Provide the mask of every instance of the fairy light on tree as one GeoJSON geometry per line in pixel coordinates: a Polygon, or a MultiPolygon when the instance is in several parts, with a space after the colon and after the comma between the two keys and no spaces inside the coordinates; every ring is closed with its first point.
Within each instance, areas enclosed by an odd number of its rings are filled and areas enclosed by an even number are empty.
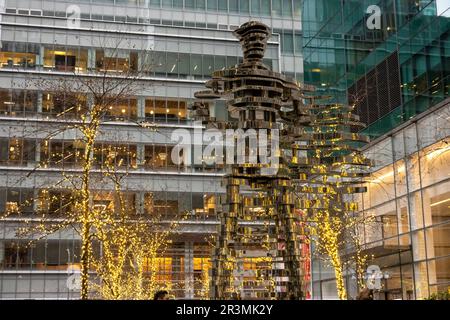
{"type": "MultiPolygon", "coordinates": [[[[311,95],[304,95],[304,99],[311,102],[307,104],[311,113],[311,122],[299,129],[290,129],[290,136],[292,143],[292,157],[290,166],[297,196],[296,207],[307,213],[305,220],[308,237],[314,242],[316,250],[319,254],[327,256],[335,273],[337,291],[339,299],[347,299],[347,294],[344,282],[344,267],[347,262],[343,256],[344,251],[351,241],[356,241],[358,234],[354,232],[361,220],[353,214],[357,211],[357,204],[351,201],[350,195],[366,191],[363,178],[369,175],[368,169],[371,165],[371,161],[365,158],[359,148],[364,143],[368,142],[367,138],[357,133],[358,129],[364,126],[352,112],[354,107],[339,104],[327,103],[315,103],[329,97],[315,97],[311,95]]],[[[358,275],[366,261],[357,241],[355,257],[356,268],[358,275]]],[[[293,128],[300,117],[287,113],[286,118],[293,128]]]]}
{"type": "MultiPolygon", "coordinates": [[[[40,174],[41,170],[55,166],[60,167],[60,177],[45,177],[38,199],[29,199],[23,205],[36,205],[35,215],[27,220],[17,231],[17,236],[31,238],[30,242],[35,242],[55,233],[72,228],[79,235],[81,244],[80,265],[81,299],[88,299],[95,290],[100,298],[113,299],[136,299],[149,298],[158,287],[156,276],[158,259],[156,257],[163,252],[170,242],[170,237],[176,231],[178,217],[165,221],[158,215],[136,215],[132,206],[125,198],[125,181],[136,157],[136,152],[119,145],[115,146],[101,144],[104,123],[109,120],[122,101],[132,98],[149,84],[142,79],[152,67],[150,52],[141,49],[139,66],[125,68],[118,73],[114,72],[114,59],[105,59],[95,74],[60,77],[40,77],[30,76],[26,86],[48,93],[45,98],[64,103],[64,110],[57,113],[46,128],[38,128],[34,134],[42,137],[40,164],[27,175],[40,174]],[[66,135],[74,141],[72,150],[52,148],[53,141],[64,140],[66,135]],[[113,199],[106,204],[98,204],[95,199],[108,196],[113,199]],[[75,166],[65,167],[66,159],[73,159],[75,166]],[[99,189],[110,190],[107,194],[99,189]],[[92,279],[90,273],[96,274],[92,279]]],[[[113,57],[124,47],[137,49],[131,40],[111,39],[102,44],[113,57]]],[[[1,218],[7,218],[15,213],[10,210],[1,218]]]]}

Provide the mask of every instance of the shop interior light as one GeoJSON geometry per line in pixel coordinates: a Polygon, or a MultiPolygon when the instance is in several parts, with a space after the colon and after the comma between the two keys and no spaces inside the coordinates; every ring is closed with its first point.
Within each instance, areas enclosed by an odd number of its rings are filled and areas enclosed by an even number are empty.
{"type": "Polygon", "coordinates": [[[440,201],[430,204],[430,207],[433,207],[439,205],[443,203],[450,202],[450,198],[440,201]]]}
{"type": "Polygon", "coordinates": [[[440,149],[435,150],[431,152],[426,156],[428,160],[432,160],[433,159],[450,150],[450,145],[448,145],[440,149]]]}
{"type": "MultiPolygon", "coordinates": [[[[394,171],[391,171],[387,173],[380,176],[375,179],[370,181],[372,183],[379,183],[383,181],[385,179],[394,175],[394,171]]],[[[398,168],[397,173],[401,173],[405,171],[405,166],[403,165],[398,168]]]]}

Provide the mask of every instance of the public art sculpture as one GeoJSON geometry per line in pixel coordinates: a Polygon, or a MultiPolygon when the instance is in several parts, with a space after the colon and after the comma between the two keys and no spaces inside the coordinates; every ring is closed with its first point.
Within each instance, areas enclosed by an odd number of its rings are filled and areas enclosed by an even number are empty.
{"type": "Polygon", "coordinates": [[[351,108],[335,104],[316,104],[326,98],[314,96],[314,88],[300,84],[296,81],[272,70],[262,62],[271,32],[269,27],[259,22],[250,21],[233,32],[239,40],[243,51],[243,62],[236,66],[213,72],[212,77],[205,85],[209,89],[195,93],[197,100],[191,108],[194,118],[207,127],[244,133],[243,140],[233,136],[233,142],[244,144],[241,162],[233,152],[232,163],[227,162],[224,183],[226,191],[219,213],[220,223],[213,255],[211,282],[211,298],[230,299],[242,298],[242,285],[252,286],[252,283],[242,283],[245,276],[244,260],[252,252],[259,252],[258,262],[266,265],[262,274],[253,273],[253,278],[263,278],[264,289],[253,298],[304,299],[304,258],[301,247],[305,237],[305,221],[321,211],[334,214],[352,205],[344,195],[364,191],[364,187],[358,186],[366,174],[364,170],[370,163],[359,154],[356,148],[348,146],[350,141],[366,141],[352,130],[362,125],[351,112],[351,108]],[[225,99],[228,112],[236,118],[221,122],[210,116],[207,100],[225,99]],[[267,141],[266,145],[251,148],[251,137],[245,135],[249,131],[255,133],[258,141],[267,141]],[[259,251],[259,247],[267,248],[265,256],[259,251]],[[349,169],[359,165],[359,170],[349,169]]]}

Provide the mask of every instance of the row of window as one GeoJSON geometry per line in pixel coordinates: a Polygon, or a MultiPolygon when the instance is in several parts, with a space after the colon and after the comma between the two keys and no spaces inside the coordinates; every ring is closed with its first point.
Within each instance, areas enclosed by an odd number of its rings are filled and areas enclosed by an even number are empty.
{"type": "MultiPolygon", "coordinates": [[[[257,16],[297,17],[300,17],[301,7],[301,1],[295,0],[149,0],[98,0],[100,1],[80,0],[83,2],[102,3],[119,5],[130,5],[142,7],[161,8],[184,10],[206,11],[257,16]]],[[[55,16],[54,12],[45,9],[45,15],[55,16]]],[[[29,10],[23,10],[19,9],[17,13],[22,14],[29,10]]],[[[12,8],[8,8],[7,13],[15,13],[12,8]]],[[[59,12],[56,16],[66,16],[59,12]]],[[[31,10],[36,15],[39,11],[35,10],[31,10]]]]}
{"type": "MultiPolygon", "coordinates": [[[[267,16],[286,16],[284,17],[300,16],[300,9],[301,3],[296,0],[183,0],[150,0],[150,6],[153,7],[172,8],[196,10],[205,10],[215,12],[217,11],[222,12],[236,13],[244,15],[267,16]]],[[[121,1],[115,1],[118,5],[121,1]]],[[[109,0],[109,2],[113,2],[115,0],[109,0]]]]}
{"type": "MultiPolygon", "coordinates": [[[[51,71],[85,73],[94,71],[99,72],[123,73],[140,71],[148,76],[152,76],[187,79],[203,79],[210,78],[213,71],[235,66],[242,62],[242,58],[235,56],[221,56],[181,53],[152,51],[147,53],[127,50],[114,50],[104,49],[90,50],[86,48],[59,46],[43,47],[43,57],[40,56],[41,49],[38,44],[28,43],[8,42],[4,41],[0,53],[0,67],[10,69],[40,69],[46,71],[51,71]],[[91,66],[88,61],[95,61],[91,66]]],[[[266,58],[263,62],[270,67],[279,67],[277,62],[266,58]]],[[[289,48],[293,48],[293,41],[287,41],[289,48]]]]}
{"type": "MultiPolygon", "coordinates": [[[[38,113],[38,105],[42,115],[46,117],[62,119],[80,119],[81,115],[86,114],[87,108],[87,101],[80,96],[71,99],[70,94],[49,92],[42,92],[27,90],[5,89],[0,89],[0,115],[20,116],[33,115],[38,113]]],[[[132,121],[143,120],[161,122],[170,122],[174,123],[186,121],[188,118],[188,100],[148,98],[145,98],[143,107],[144,117],[138,117],[138,98],[124,98],[112,104],[105,113],[104,118],[105,121],[132,121]]]]}
{"type": "MultiPolygon", "coordinates": [[[[111,143],[98,143],[94,144],[93,157],[93,165],[94,169],[108,168],[113,167],[119,170],[132,169],[139,169],[178,172],[220,172],[222,165],[209,164],[204,161],[194,161],[196,156],[192,149],[189,155],[177,149],[172,156],[175,145],[146,145],[111,143]]],[[[65,141],[51,140],[40,140],[16,138],[0,138],[0,165],[48,168],[79,168],[83,166],[84,143],[80,140],[69,140],[65,141]]]]}
{"type": "MultiPolygon", "coordinates": [[[[41,167],[74,167],[81,166],[83,163],[82,154],[83,156],[84,146],[83,142],[79,140],[69,141],[62,141],[46,140],[40,141],[29,139],[9,138],[0,138],[0,164],[23,165],[39,163],[41,167]]],[[[126,144],[96,143],[94,147],[93,158],[94,156],[94,166],[99,167],[109,164],[119,168],[137,168],[138,164],[146,168],[153,169],[163,168],[166,170],[172,169],[176,171],[179,166],[173,162],[171,155],[174,146],[158,145],[147,145],[143,146],[143,159],[138,161],[137,152],[138,146],[126,144]]]]}
{"type": "MultiPolygon", "coordinates": [[[[206,278],[211,267],[210,256],[211,247],[204,243],[194,243],[190,247],[194,249],[188,252],[185,248],[188,243],[173,242],[164,251],[159,253],[157,257],[152,259],[152,264],[144,263],[144,272],[156,272],[154,280],[158,282],[160,286],[166,286],[171,283],[170,293],[179,299],[187,296],[185,290],[193,290],[194,297],[203,297],[208,293],[203,291],[206,278]],[[192,277],[191,287],[187,288],[186,277],[192,277]],[[191,263],[185,264],[185,259],[189,259],[191,263]],[[156,271],[152,268],[156,266],[156,271]]],[[[24,240],[6,240],[0,241],[0,269],[13,270],[57,270],[61,271],[72,270],[80,270],[81,241],[72,239],[60,240],[47,239],[37,241],[30,245],[24,240]]],[[[58,294],[65,298],[69,295],[74,294],[74,298],[79,298],[79,292],[67,289],[67,279],[70,273],[55,278],[52,274],[39,275],[34,273],[31,277],[25,274],[18,277],[11,278],[6,275],[0,276],[0,285],[2,298],[27,298],[31,296],[35,298],[50,297],[56,298],[58,294]]],[[[93,256],[99,256],[101,252],[98,242],[93,241],[93,256]]]]}
{"type": "MultiPolygon", "coordinates": [[[[92,197],[93,209],[113,213],[119,213],[121,208],[120,201],[123,201],[127,209],[129,214],[138,214],[136,213],[165,217],[176,216],[187,211],[190,213],[188,218],[215,219],[216,196],[212,194],[208,195],[201,193],[189,193],[145,192],[141,193],[133,192],[122,192],[120,200],[116,193],[105,191],[97,192],[92,190],[92,197]]],[[[0,190],[0,215],[9,217],[24,216],[31,216],[35,213],[45,214],[54,217],[67,215],[73,208],[76,201],[76,194],[68,190],[46,189],[6,188],[2,187],[0,190]]]]}
{"type": "MultiPolygon", "coordinates": [[[[88,14],[81,14],[81,18],[88,20],[92,19],[95,20],[135,23],[169,26],[204,29],[225,30],[235,30],[240,26],[234,25],[229,25],[231,26],[221,24],[199,21],[186,21],[163,19],[160,18],[156,19],[155,18],[123,16],[111,16],[95,14],[90,15],[88,14]]],[[[281,49],[283,53],[294,53],[294,49],[290,47],[290,43],[294,41],[294,34],[291,30],[283,29],[274,29],[273,33],[282,35],[280,41],[282,45],[284,42],[288,42],[284,47],[283,44],[281,49]]],[[[297,42],[295,46],[296,50],[296,54],[301,54],[301,33],[300,29],[295,31],[296,36],[295,41],[297,42]]],[[[40,14],[32,14],[31,11],[26,10],[6,9],[7,12],[12,13],[16,13],[30,15],[41,15],[40,11],[37,12],[40,14]]],[[[42,13],[45,16],[59,16],[66,17],[66,13],[62,12],[56,14],[46,11],[42,13]]]]}

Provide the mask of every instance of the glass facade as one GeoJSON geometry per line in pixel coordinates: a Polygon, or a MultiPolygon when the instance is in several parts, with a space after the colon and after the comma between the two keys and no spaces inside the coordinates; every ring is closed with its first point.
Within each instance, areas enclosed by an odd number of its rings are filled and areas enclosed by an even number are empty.
{"type": "MultiPolygon", "coordinates": [[[[426,112],[412,121],[369,144],[365,149],[366,156],[377,161],[368,184],[368,192],[361,195],[356,199],[360,209],[359,215],[375,216],[374,224],[364,226],[361,239],[363,250],[369,257],[368,265],[377,265],[382,271],[381,288],[375,298],[383,300],[401,299],[405,300],[429,298],[433,293],[446,292],[450,287],[450,252],[448,244],[450,240],[450,173],[449,122],[450,100],[446,99],[443,103],[439,104],[433,112],[426,112]]],[[[317,299],[336,299],[336,293],[333,270],[329,270],[322,262],[316,259],[313,263],[313,296],[317,299]]],[[[354,274],[348,270],[346,283],[350,296],[355,298],[357,293],[354,274]]]]}
{"type": "Polygon", "coordinates": [[[449,38],[450,22],[450,10],[448,1],[385,0],[379,1],[359,1],[305,0],[302,14],[303,32],[303,51],[305,69],[304,74],[305,82],[317,86],[319,91],[332,94],[340,101],[354,105],[363,122],[369,126],[364,130],[369,136],[377,137],[436,104],[449,95],[450,81],[450,42],[449,38]]]}

